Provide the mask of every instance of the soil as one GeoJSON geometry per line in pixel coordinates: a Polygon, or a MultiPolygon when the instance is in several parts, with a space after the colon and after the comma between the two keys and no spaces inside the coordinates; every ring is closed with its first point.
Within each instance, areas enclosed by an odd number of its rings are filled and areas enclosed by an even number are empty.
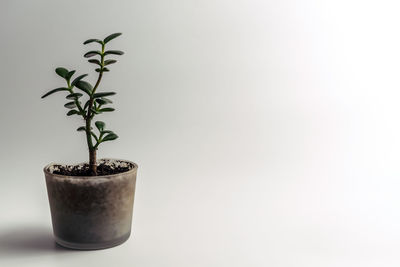
{"type": "MultiPolygon", "coordinates": [[[[121,173],[126,172],[134,168],[134,165],[130,163],[121,161],[115,161],[99,160],[97,168],[97,176],[101,176],[117,174],[121,173]]],[[[85,163],[86,164],[69,165],[54,164],[51,171],[54,174],[69,176],[92,176],[89,168],[89,164],[85,163]]]]}

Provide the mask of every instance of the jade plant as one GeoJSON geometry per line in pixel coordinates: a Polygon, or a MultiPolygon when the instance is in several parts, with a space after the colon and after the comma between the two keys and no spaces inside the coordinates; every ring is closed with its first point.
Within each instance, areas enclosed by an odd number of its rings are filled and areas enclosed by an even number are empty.
{"type": "Polygon", "coordinates": [[[97,175],[96,153],[100,144],[104,142],[117,139],[118,137],[113,131],[107,130],[103,121],[95,121],[94,124],[97,129],[98,135],[93,129],[92,124],[94,117],[105,112],[111,112],[115,109],[108,106],[113,102],[107,97],[117,94],[114,92],[99,92],[98,89],[104,73],[110,71],[108,66],[118,61],[107,57],[115,55],[123,55],[123,52],[119,50],[106,50],[106,45],[112,40],[121,35],[121,33],[114,33],[102,40],[98,39],[92,39],[86,40],[83,44],[85,45],[94,43],[100,46],[100,50],[93,50],[84,54],[84,58],[91,58],[87,61],[97,66],[95,70],[98,74],[97,80],[93,87],[89,82],[82,80],[89,74],[82,74],[74,78],[75,70],[70,71],[63,67],[56,68],[55,72],[65,80],[66,86],[51,90],[41,97],[44,98],[57,92],[67,92],[66,98],[68,102],[63,106],[69,110],[66,115],[69,116],[76,115],[80,117],[84,120],[85,124],[76,130],[85,133],[89,154],[89,167],[91,175],[97,175]],[[86,101],[83,100],[85,95],[86,101]]]}

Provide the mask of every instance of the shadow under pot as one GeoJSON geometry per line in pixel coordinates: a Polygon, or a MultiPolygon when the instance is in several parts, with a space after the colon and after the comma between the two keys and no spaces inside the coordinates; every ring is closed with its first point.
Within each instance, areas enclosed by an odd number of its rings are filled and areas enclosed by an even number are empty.
{"type": "Polygon", "coordinates": [[[57,170],[58,164],[51,164],[46,166],[44,170],[52,220],[53,229],[55,240],[59,245],[69,248],[82,250],[101,249],[112,247],[120,244],[126,241],[130,237],[135,189],[136,177],[138,167],[135,163],[125,160],[103,159],[98,162],[98,164],[120,165],[127,166],[127,171],[111,175],[97,176],[71,176],[56,174],[57,170]]]}

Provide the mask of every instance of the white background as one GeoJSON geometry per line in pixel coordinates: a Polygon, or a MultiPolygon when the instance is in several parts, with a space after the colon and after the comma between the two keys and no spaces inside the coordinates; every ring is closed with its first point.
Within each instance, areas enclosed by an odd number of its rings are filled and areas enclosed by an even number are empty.
{"type": "Polygon", "coordinates": [[[141,266],[202,267],[206,266],[339,267],[400,266],[399,248],[400,244],[400,62],[400,5],[398,1],[325,0],[279,1],[233,0],[60,1],[42,0],[34,1],[2,0],[0,4],[0,168],[0,266],[141,266]],[[89,81],[95,81],[95,73],[82,56],[89,48],[81,44],[87,38],[103,38],[112,32],[124,32],[110,47],[126,52],[105,76],[100,90],[114,90],[118,93],[114,98],[117,111],[101,117],[121,138],[100,147],[99,156],[129,159],[139,164],[132,236],[124,245],[107,250],[84,252],[65,250],[54,246],[49,210],[42,168],[50,162],[76,163],[87,159],[84,135],[74,130],[82,124],[78,118],[65,117],[63,93],[41,100],[40,96],[48,90],[64,85],[53,69],[60,66],[91,74],[89,81]]]}

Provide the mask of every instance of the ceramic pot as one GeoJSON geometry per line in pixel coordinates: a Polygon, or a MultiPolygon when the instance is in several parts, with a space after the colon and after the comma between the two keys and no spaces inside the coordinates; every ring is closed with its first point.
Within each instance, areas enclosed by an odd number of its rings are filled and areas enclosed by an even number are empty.
{"type": "Polygon", "coordinates": [[[104,159],[99,161],[108,161],[117,162],[131,166],[129,170],[125,172],[111,175],[101,176],[66,176],[53,173],[55,164],[49,164],[44,169],[49,202],[50,206],[55,241],[62,246],[69,248],[85,250],[109,248],[120,244],[126,241],[130,237],[135,189],[136,177],[138,167],[135,163],[124,160],[104,159]]]}

